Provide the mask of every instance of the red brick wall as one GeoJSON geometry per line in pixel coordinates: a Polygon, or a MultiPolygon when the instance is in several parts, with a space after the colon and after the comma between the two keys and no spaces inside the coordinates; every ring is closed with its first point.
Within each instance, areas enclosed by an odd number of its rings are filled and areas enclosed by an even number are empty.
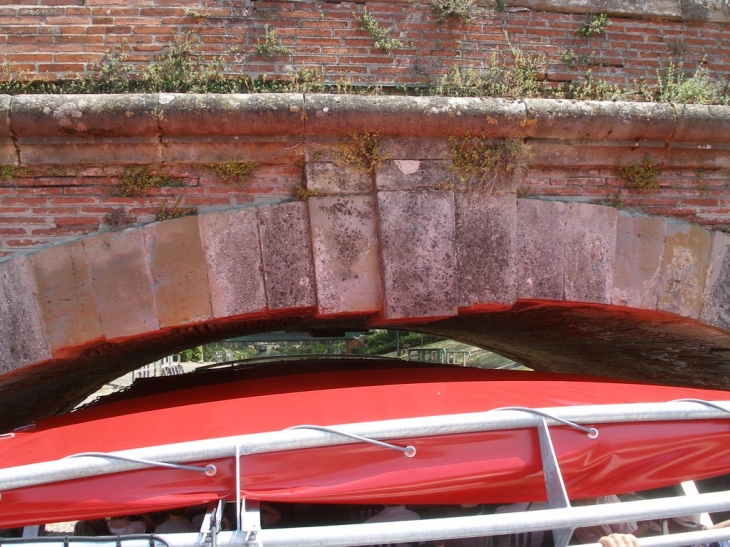
{"type": "MultiPolygon", "coordinates": [[[[435,83],[454,66],[485,67],[492,52],[508,46],[505,35],[525,52],[545,54],[545,79],[556,82],[580,78],[588,66],[570,67],[560,59],[566,51],[594,58],[601,66],[590,67],[596,76],[626,85],[636,78],[655,79],[657,68],[670,59],[683,59],[690,68],[703,58],[714,77],[727,77],[730,71],[730,25],[717,23],[612,17],[605,36],[586,39],[577,35],[586,15],[524,10],[500,11],[483,5],[476,10],[473,23],[448,22],[436,25],[427,1],[354,3],[321,1],[171,0],[21,0],[11,3],[0,0],[0,61],[44,78],[57,79],[87,71],[104,53],[123,44],[138,67],[163,53],[175,37],[188,32],[209,56],[221,56],[227,73],[243,73],[253,76],[282,77],[300,68],[316,69],[328,83],[345,77],[354,83],[373,83],[388,86],[435,83]],[[356,18],[365,6],[380,23],[393,29],[390,36],[404,43],[388,55],[374,48],[370,35],[359,27],[356,18]],[[268,58],[253,53],[263,35],[266,24],[292,53],[268,58]]],[[[301,169],[297,164],[264,165],[245,189],[222,184],[203,167],[194,165],[169,165],[158,168],[182,184],[153,191],[149,198],[122,198],[112,195],[124,166],[100,164],[64,167],[63,172],[48,166],[29,166],[26,170],[0,175],[0,256],[111,227],[107,215],[120,210],[122,223],[150,222],[161,204],[197,206],[202,210],[293,198],[294,187],[301,182],[301,169]]],[[[521,191],[528,196],[601,202],[649,213],[683,218],[712,228],[730,225],[730,172],[726,169],[661,171],[658,190],[629,190],[622,188],[615,169],[559,168],[534,167],[521,191]]]]}
{"type": "Polygon", "coordinates": [[[627,189],[615,169],[536,169],[532,168],[523,191],[528,196],[542,196],[554,199],[571,199],[604,204],[650,214],[679,218],[711,228],[726,228],[730,223],[730,170],[674,169],[661,171],[656,182],[659,188],[652,190],[627,189]]]}
{"type": "Polygon", "coordinates": [[[151,190],[148,197],[118,197],[114,195],[123,170],[122,166],[65,168],[70,171],[60,176],[53,172],[58,169],[41,167],[30,169],[29,177],[0,180],[0,256],[67,238],[96,232],[102,229],[116,229],[130,224],[153,221],[160,206],[193,206],[202,211],[214,208],[229,208],[254,202],[277,201],[292,198],[294,187],[301,182],[300,167],[290,165],[262,165],[245,189],[223,183],[209,171],[201,167],[181,165],[155,168],[153,172],[172,176],[176,185],[151,190]],[[111,216],[116,210],[123,213],[116,224],[111,216]]]}
{"type": "Polygon", "coordinates": [[[357,83],[376,83],[386,85],[418,84],[436,81],[454,65],[484,67],[494,49],[506,47],[505,32],[513,43],[527,52],[545,54],[546,79],[558,81],[580,78],[587,66],[569,67],[560,59],[567,50],[596,60],[593,73],[619,83],[630,83],[637,78],[655,79],[657,69],[668,60],[682,57],[690,68],[704,58],[710,71],[719,77],[730,75],[730,25],[706,22],[630,18],[613,16],[604,36],[587,39],[577,34],[587,15],[576,13],[537,12],[517,7],[497,12],[490,0],[474,10],[475,20],[467,25],[454,20],[438,25],[426,0],[410,2],[371,2],[211,0],[19,0],[12,3],[0,1],[0,61],[51,79],[82,73],[105,52],[125,44],[135,63],[142,64],[161,54],[176,35],[189,34],[200,42],[203,52],[222,57],[227,72],[276,77],[301,67],[316,68],[329,83],[345,77],[357,83]],[[404,44],[387,55],[374,48],[371,36],[355,20],[365,7],[382,25],[392,29],[391,36],[404,44]],[[263,38],[266,24],[292,53],[268,58],[255,54],[256,44],[263,38]]]}

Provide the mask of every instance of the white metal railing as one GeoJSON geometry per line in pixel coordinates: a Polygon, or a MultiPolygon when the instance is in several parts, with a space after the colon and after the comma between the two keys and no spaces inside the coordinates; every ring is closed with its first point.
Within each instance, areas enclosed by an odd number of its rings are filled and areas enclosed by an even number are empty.
{"type": "MultiPolygon", "coordinates": [[[[698,494],[667,498],[576,507],[570,505],[550,437],[549,426],[559,424],[579,428],[592,439],[600,435],[600,423],[730,418],[730,401],[685,400],[670,402],[533,409],[512,407],[477,413],[354,424],[333,427],[301,426],[280,431],[136,449],[111,453],[87,453],[61,460],[0,470],[0,491],[157,465],[182,467],[211,475],[216,473],[215,465],[185,466],[184,462],[235,457],[237,481],[243,472],[241,462],[244,455],[365,441],[399,450],[409,457],[417,455],[413,447],[392,445],[383,441],[389,439],[532,427],[538,430],[549,508],[522,513],[509,513],[412,521],[299,528],[261,529],[257,503],[240,499],[240,483],[236,488],[239,526],[236,532],[217,532],[216,525],[198,534],[82,539],[55,538],[55,542],[68,547],[79,547],[93,542],[101,547],[113,542],[124,547],[154,547],[159,542],[170,547],[220,546],[277,547],[338,547],[420,542],[468,537],[480,537],[546,530],[552,530],[557,547],[565,547],[576,527],[656,519],[730,510],[730,492],[698,494]]],[[[730,538],[730,530],[724,529],[644,539],[644,547],[674,547],[730,538]]],[[[22,540],[23,545],[48,545],[49,538],[27,539],[22,540]]],[[[20,541],[2,539],[0,543],[16,544],[20,541]]]]}
{"type": "Polygon", "coordinates": [[[408,348],[407,360],[411,361],[428,362],[450,364],[454,364],[466,366],[467,360],[471,355],[470,351],[464,350],[447,350],[443,348],[408,348]]]}
{"type": "MultiPolygon", "coordinates": [[[[90,543],[101,546],[120,545],[124,547],[151,547],[166,545],[170,547],[194,547],[203,545],[265,547],[340,547],[430,541],[469,537],[479,537],[598,525],[631,521],[650,520],[703,512],[725,511],[730,509],[730,492],[717,492],[695,496],[646,500],[602,505],[539,510],[522,513],[511,513],[379,523],[272,529],[262,529],[255,524],[235,531],[210,534],[206,532],[196,533],[97,538],[45,538],[0,540],[0,545],[21,543],[27,547],[48,547],[49,543],[71,547],[88,547],[90,543]]],[[[643,547],[677,547],[730,539],[730,528],[652,537],[640,539],[643,547]]],[[[599,544],[588,544],[593,547],[599,544]]]]}
{"type": "MultiPolygon", "coordinates": [[[[560,420],[592,425],[607,423],[713,419],[730,418],[730,401],[717,401],[710,403],[676,401],[663,403],[645,403],[577,406],[534,409],[497,409],[484,412],[412,418],[330,426],[346,433],[377,440],[399,439],[534,427],[538,427],[544,419],[541,413],[555,417],[547,419],[547,425],[559,424],[560,420]]],[[[127,450],[111,453],[119,457],[176,463],[198,462],[236,456],[237,450],[243,455],[355,443],[356,439],[325,431],[288,429],[286,430],[210,439],[127,450]]],[[[97,457],[75,457],[60,460],[0,469],[0,491],[34,485],[144,468],[143,464],[122,460],[111,461],[97,457]]]]}
{"type": "Polygon", "coordinates": [[[133,379],[142,378],[174,375],[178,374],[182,374],[184,370],[181,363],[181,354],[173,354],[139,368],[133,371],[133,379]]]}

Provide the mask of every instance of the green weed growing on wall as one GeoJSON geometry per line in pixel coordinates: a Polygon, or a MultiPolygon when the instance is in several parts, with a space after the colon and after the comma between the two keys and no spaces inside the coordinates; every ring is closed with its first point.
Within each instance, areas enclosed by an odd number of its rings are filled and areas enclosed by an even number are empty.
{"type": "Polygon", "coordinates": [[[300,201],[308,201],[312,197],[319,195],[320,193],[318,190],[310,189],[306,186],[306,183],[302,183],[297,185],[294,190],[295,198],[300,201]]]}
{"type": "Polygon", "coordinates": [[[92,64],[87,75],[79,79],[71,80],[66,84],[69,89],[67,93],[90,93],[107,94],[124,93],[129,91],[129,84],[132,79],[133,68],[129,61],[129,56],[124,49],[128,46],[123,42],[114,50],[107,50],[102,56],[100,60],[92,64]]]}
{"type": "Polygon", "coordinates": [[[525,97],[540,97],[550,93],[543,83],[541,76],[543,72],[544,58],[543,54],[531,54],[523,52],[520,48],[511,44],[509,49],[496,51],[491,54],[488,67],[482,70],[478,70],[471,67],[460,68],[456,66],[451,69],[432,90],[434,95],[453,96],[525,97]]]}
{"type": "Polygon", "coordinates": [[[209,17],[209,15],[195,10],[189,9],[188,8],[185,12],[185,17],[193,19],[204,19],[209,17]]]}
{"type": "Polygon", "coordinates": [[[162,92],[168,89],[173,89],[177,92],[185,92],[202,93],[207,91],[214,80],[222,80],[222,62],[218,59],[207,60],[193,40],[190,35],[182,35],[169,45],[167,52],[156,62],[150,65],[141,77],[141,84],[146,92],[162,92]]]}
{"type": "Polygon", "coordinates": [[[366,128],[360,132],[354,131],[349,134],[350,142],[346,143],[341,143],[335,153],[335,157],[338,164],[349,167],[356,171],[364,173],[373,174],[378,167],[387,157],[383,154],[377,132],[371,132],[366,128]]]}
{"type": "Polygon", "coordinates": [[[133,218],[127,214],[127,212],[122,208],[115,208],[110,212],[104,215],[103,220],[104,224],[112,228],[116,228],[133,223],[133,218]]]}
{"type": "Polygon", "coordinates": [[[147,197],[152,189],[175,185],[175,181],[170,176],[152,174],[148,166],[139,167],[129,166],[124,169],[119,183],[114,192],[120,197],[147,197]]]}
{"type": "Polygon", "coordinates": [[[578,34],[582,37],[587,38],[604,35],[607,28],[612,24],[605,13],[600,13],[598,14],[591,14],[582,25],[578,31],[578,34]]]}
{"type": "Polygon", "coordinates": [[[560,60],[567,64],[570,68],[574,68],[579,65],[588,66],[602,66],[602,63],[593,51],[590,55],[581,54],[581,55],[576,54],[572,49],[564,50],[560,60]]]}
{"type": "Polygon", "coordinates": [[[265,25],[264,28],[265,33],[263,39],[258,39],[256,48],[255,49],[255,53],[266,57],[272,57],[276,55],[288,55],[292,53],[292,50],[282,45],[276,35],[274,30],[269,25],[265,25]]]}
{"type": "Polygon", "coordinates": [[[180,206],[181,198],[179,198],[173,206],[168,206],[166,201],[161,204],[157,212],[155,220],[160,221],[168,220],[197,214],[197,207],[191,206],[180,206]]]}
{"type": "Polygon", "coordinates": [[[370,33],[374,40],[374,46],[378,49],[386,53],[390,53],[392,49],[398,48],[403,45],[399,40],[389,37],[391,29],[380,26],[372,15],[364,7],[362,14],[358,16],[354,14],[361,27],[370,33]]]}
{"type": "Polygon", "coordinates": [[[35,174],[33,172],[30,168],[21,166],[11,165],[4,165],[0,167],[0,181],[7,180],[14,180],[20,178],[26,178],[31,177],[35,174]]]}
{"type": "Polygon", "coordinates": [[[432,11],[435,15],[437,24],[453,19],[459,20],[465,22],[470,22],[474,20],[473,9],[474,11],[474,0],[431,0],[430,5],[432,11]]]}
{"type": "Polygon", "coordinates": [[[632,188],[645,190],[658,188],[657,179],[659,173],[661,169],[661,165],[653,161],[649,155],[644,155],[641,160],[638,160],[631,163],[619,166],[618,173],[627,188],[632,188]]]}
{"type": "Polygon", "coordinates": [[[473,136],[467,133],[461,138],[450,137],[452,157],[450,168],[458,177],[461,188],[467,191],[483,193],[501,193],[517,188],[528,172],[529,166],[528,161],[529,157],[521,140],[511,139],[501,139],[491,140],[481,136],[473,136]]]}
{"type": "Polygon", "coordinates": [[[25,70],[16,70],[12,64],[5,62],[0,67],[0,93],[11,95],[23,94],[28,93],[32,93],[35,86],[31,73],[25,70]]]}
{"type": "Polygon", "coordinates": [[[730,99],[726,93],[727,84],[711,81],[709,71],[701,62],[693,74],[683,70],[683,63],[670,60],[661,72],[657,70],[658,101],[663,102],[703,104],[730,104],[730,99]]]}
{"type": "MultiPolygon", "coordinates": [[[[105,52],[97,62],[92,64],[85,75],[67,80],[47,81],[7,63],[0,65],[0,93],[13,95],[33,93],[45,94],[178,93],[381,93],[383,89],[377,85],[354,85],[342,79],[328,83],[316,68],[292,67],[289,75],[275,78],[226,73],[222,58],[211,58],[203,53],[197,37],[186,34],[177,37],[162,54],[146,65],[138,66],[126,43],[114,50],[105,52]]],[[[559,86],[545,82],[545,54],[525,52],[505,35],[508,46],[493,51],[481,68],[455,66],[438,81],[428,84],[393,85],[392,91],[412,95],[473,96],[518,98],[527,97],[562,98],[585,100],[657,101],[704,104],[730,104],[730,82],[714,81],[707,67],[702,64],[693,72],[684,70],[681,62],[670,61],[657,75],[657,83],[640,80],[622,86],[595,77],[589,69],[583,78],[559,86]]],[[[364,9],[358,21],[372,32],[378,46],[387,52],[401,43],[389,37],[390,29],[380,27],[369,12],[364,9]]],[[[593,55],[577,55],[572,49],[562,53],[561,59],[572,67],[579,65],[597,66],[602,63],[593,55]]],[[[275,52],[265,44],[276,45],[274,32],[269,28],[270,38],[261,43],[263,50],[275,52]]],[[[413,75],[427,76],[427,72],[416,63],[413,75]]]]}
{"type": "Polygon", "coordinates": [[[242,162],[232,162],[211,164],[206,167],[216,174],[221,182],[241,187],[249,183],[252,179],[253,175],[259,168],[259,164],[252,161],[246,161],[242,162]]]}

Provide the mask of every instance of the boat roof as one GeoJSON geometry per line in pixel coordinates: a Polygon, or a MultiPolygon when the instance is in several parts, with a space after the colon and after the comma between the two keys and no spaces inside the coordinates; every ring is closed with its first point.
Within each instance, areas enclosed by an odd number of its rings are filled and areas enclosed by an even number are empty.
{"type": "Polygon", "coordinates": [[[561,412],[589,426],[567,427],[551,418],[557,457],[564,468],[567,489],[579,497],[615,492],[619,481],[631,490],[674,484],[677,480],[714,476],[730,472],[730,447],[727,443],[728,392],[641,384],[590,377],[524,371],[490,370],[382,359],[313,359],[217,365],[192,374],[143,381],[113,399],[67,415],[54,417],[0,439],[0,486],[2,506],[22,511],[24,520],[8,515],[5,522],[49,521],[39,515],[69,516],[69,502],[86,518],[107,515],[123,507],[142,511],[228,498],[238,492],[252,499],[325,503],[485,503],[489,500],[509,502],[544,499],[545,495],[536,429],[541,427],[540,409],[561,412]],[[115,468],[111,461],[122,453],[160,462],[194,463],[196,471],[146,468],[147,464],[115,468]],[[681,397],[723,402],[724,407],[709,413],[703,404],[681,402],[677,413],[659,419],[655,408],[681,397]],[[342,437],[343,431],[399,445],[398,451],[342,437]],[[630,421],[614,407],[641,405],[630,421]],[[647,469],[645,459],[648,450],[665,463],[647,469]],[[593,423],[604,423],[597,443],[588,435],[593,423]],[[218,466],[218,474],[195,478],[210,465],[218,466]],[[312,424],[341,430],[335,433],[312,430],[312,424]],[[406,459],[409,443],[417,448],[418,456],[406,459]],[[581,405],[591,406],[590,414],[580,414],[581,405]],[[619,412],[617,420],[607,421],[612,412],[619,412]]]}

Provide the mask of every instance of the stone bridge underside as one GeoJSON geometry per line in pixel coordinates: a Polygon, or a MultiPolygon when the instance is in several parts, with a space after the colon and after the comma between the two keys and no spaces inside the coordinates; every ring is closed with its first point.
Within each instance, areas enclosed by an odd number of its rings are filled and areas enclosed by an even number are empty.
{"type": "MultiPolygon", "coordinates": [[[[154,359],[188,347],[238,335],[277,330],[353,330],[386,326],[442,335],[487,348],[536,369],[589,374],[673,384],[730,387],[730,236],[673,219],[644,216],[601,205],[518,198],[514,190],[496,194],[463,192],[444,184],[437,166],[408,155],[413,146],[391,146],[389,160],[370,178],[347,173],[306,149],[308,188],[322,190],[305,201],[252,205],[92,235],[0,261],[0,429],[6,430],[54,413],[66,411],[103,383],[154,359]]],[[[338,125],[335,117],[331,131],[340,135],[356,124],[338,125]]],[[[572,146],[550,137],[547,147],[572,146]]]]}

